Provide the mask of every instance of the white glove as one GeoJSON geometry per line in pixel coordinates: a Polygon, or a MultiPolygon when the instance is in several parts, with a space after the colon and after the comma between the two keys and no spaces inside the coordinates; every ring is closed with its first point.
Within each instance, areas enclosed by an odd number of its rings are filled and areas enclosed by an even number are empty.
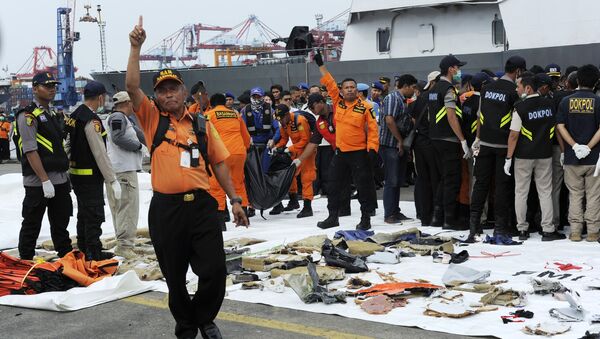
{"type": "Polygon", "coordinates": [[[591,150],[587,145],[584,145],[574,144],[572,148],[574,150],[575,154],[578,159],[582,159],[586,157],[590,154],[591,150]]]}
{"type": "Polygon", "coordinates": [[[561,167],[564,166],[564,153],[561,153],[560,156],[560,161],[561,167]]]}
{"type": "Polygon", "coordinates": [[[472,155],[471,151],[467,144],[467,142],[468,141],[464,140],[460,142],[464,153],[463,158],[466,159],[470,158],[472,155]]]}
{"type": "Polygon", "coordinates": [[[294,159],[292,163],[292,164],[296,166],[297,168],[301,166],[301,160],[299,159],[294,159]]]}
{"type": "Polygon", "coordinates": [[[472,153],[475,157],[479,154],[480,148],[480,139],[478,138],[476,138],[473,143],[471,147],[472,153]]]}
{"type": "Polygon", "coordinates": [[[596,164],[594,174],[593,176],[596,177],[599,175],[600,175],[600,157],[596,164]]]}
{"type": "Polygon", "coordinates": [[[512,158],[510,159],[506,159],[505,162],[504,167],[504,171],[507,176],[511,176],[510,170],[512,163],[512,158]]]}
{"type": "Polygon", "coordinates": [[[274,146],[274,142],[271,138],[270,141],[269,139],[266,145],[267,145],[267,148],[272,149],[274,146]]]}
{"type": "Polygon", "coordinates": [[[54,197],[55,195],[55,189],[53,185],[50,180],[48,180],[43,182],[42,183],[42,187],[44,195],[45,198],[50,199],[54,197]]]}
{"type": "Polygon", "coordinates": [[[118,180],[114,180],[110,185],[114,195],[115,199],[120,200],[122,192],[120,184],[118,180]]]}

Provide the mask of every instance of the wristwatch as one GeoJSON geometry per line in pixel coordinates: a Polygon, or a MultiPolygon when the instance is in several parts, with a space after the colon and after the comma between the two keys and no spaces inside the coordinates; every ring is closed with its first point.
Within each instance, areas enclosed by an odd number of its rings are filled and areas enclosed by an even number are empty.
{"type": "Polygon", "coordinates": [[[232,206],[236,203],[239,203],[241,205],[243,200],[242,199],[241,197],[237,197],[235,198],[231,198],[230,201],[229,201],[232,206]]]}

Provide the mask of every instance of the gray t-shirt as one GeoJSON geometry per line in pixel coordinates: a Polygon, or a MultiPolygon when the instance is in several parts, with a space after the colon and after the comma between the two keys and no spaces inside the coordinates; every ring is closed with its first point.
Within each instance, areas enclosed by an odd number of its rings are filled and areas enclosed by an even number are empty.
{"type": "MultiPolygon", "coordinates": [[[[22,156],[26,157],[29,152],[37,151],[38,150],[36,138],[37,130],[37,119],[30,119],[30,123],[28,125],[27,113],[22,113],[18,115],[17,124],[20,137],[22,141],[22,156]]],[[[56,172],[52,171],[47,173],[49,179],[54,185],[65,184],[68,180],[68,176],[67,172],[56,172]]],[[[27,175],[23,177],[23,185],[30,187],[38,187],[42,185],[40,178],[36,175],[27,175]]],[[[52,116],[56,114],[53,110],[43,109],[52,116]]],[[[37,107],[42,107],[36,101],[37,107]]]]}

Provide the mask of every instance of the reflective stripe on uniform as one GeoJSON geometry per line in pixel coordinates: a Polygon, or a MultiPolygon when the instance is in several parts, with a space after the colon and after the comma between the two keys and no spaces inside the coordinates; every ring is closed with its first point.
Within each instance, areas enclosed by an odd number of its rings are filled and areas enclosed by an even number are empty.
{"type": "Polygon", "coordinates": [[[500,128],[501,128],[511,121],[512,119],[512,111],[510,111],[501,119],[500,128]]]}
{"type": "Polygon", "coordinates": [[[91,169],[84,169],[70,168],[69,171],[70,174],[77,175],[93,175],[93,170],[91,169]]]}
{"type": "Polygon", "coordinates": [[[103,137],[107,135],[107,131],[106,130],[102,132],[101,135],[103,137]]]}
{"type": "Polygon", "coordinates": [[[35,108],[32,113],[36,118],[40,115],[44,113],[44,110],[43,109],[38,107],[39,108],[35,108]]]}
{"type": "Polygon", "coordinates": [[[443,107],[437,112],[436,117],[436,125],[447,113],[446,107],[443,107]]]}
{"type": "Polygon", "coordinates": [[[472,122],[471,127],[471,133],[475,133],[477,129],[477,120],[476,120],[472,122]]]}
{"type": "Polygon", "coordinates": [[[463,116],[462,111],[460,108],[456,107],[455,110],[456,115],[462,119],[463,116]]]}
{"type": "Polygon", "coordinates": [[[554,136],[555,130],[555,126],[554,126],[550,128],[549,138],[552,139],[554,136]]]}
{"type": "Polygon", "coordinates": [[[483,125],[484,123],[484,117],[483,112],[480,112],[479,117],[480,124],[483,125]]]}
{"type": "Polygon", "coordinates": [[[52,143],[47,139],[40,134],[38,133],[36,133],[36,140],[40,145],[44,147],[52,153],[53,153],[53,150],[52,143]]]}
{"type": "Polygon", "coordinates": [[[531,141],[533,141],[532,132],[528,130],[524,127],[521,127],[521,134],[528,138],[531,141]]]}

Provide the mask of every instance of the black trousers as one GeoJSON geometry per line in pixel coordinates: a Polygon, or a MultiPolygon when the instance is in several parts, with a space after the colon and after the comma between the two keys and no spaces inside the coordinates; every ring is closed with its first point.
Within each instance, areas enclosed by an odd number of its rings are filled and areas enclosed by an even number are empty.
{"type": "Polygon", "coordinates": [[[7,139],[0,138],[0,160],[9,160],[10,158],[10,147],[9,140],[7,139]]]}
{"type": "Polygon", "coordinates": [[[439,189],[441,192],[443,210],[444,210],[444,222],[451,225],[457,224],[457,200],[460,188],[461,178],[461,161],[462,156],[460,143],[440,140],[432,140],[432,144],[435,150],[436,160],[440,169],[441,179],[437,182],[433,181],[433,187],[439,189]]]}
{"type": "Polygon", "coordinates": [[[313,190],[315,195],[318,194],[327,195],[328,193],[329,182],[330,178],[329,169],[331,163],[334,155],[334,150],[328,145],[326,146],[318,146],[317,151],[316,160],[316,164],[317,178],[313,182],[313,190]]]}
{"type": "Polygon", "coordinates": [[[225,295],[226,268],[222,234],[217,213],[217,202],[205,191],[199,190],[192,193],[194,197],[194,201],[184,201],[184,194],[165,195],[155,192],[150,204],[148,221],[150,234],[160,267],[169,288],[169,308],[176,322],[175,336],[180,337],[193,336],[197,333],[198,327],[214,320],[218,313],[225,295]],[[197,290],[192,299],[186,288],[186,274],[190,265],[194,273],[199,277],[197,290]]]}
{"type": "Polygon", "coordinates": [[[426,145],[416,145],[414,149],[414,154],[416,171],[415,190],[414,190],[416,209],[422,221],[430,222],[433,216],[434,206],[441,206],[441,195],[438,187],[434,187],[434,183],[439,183],[440,179],[440,171],[436,157],[435,148],[430,144],[426,145]]]}
{"type": "Polygon", "coordinates": [[[330,208],[330,212],[339,210],[342,201],[341,197],[351,179],[356,186],[358,193],[358,199],[361,205],[361,216],[368,217],[371,211],[375,210],[377,206],[376,193],[373,177],[372,166],[366,150],[342,152],[338,149],[335,153],[332,164],[335,168],[333,171],[333,189],[330,193],[330,199],[328,202],[328,208],[330,208]]]}
{"type": "Polygon", "coordinates": [[[336,180],[333,179],[336,178],[336,164],[334,160],[335,153],[332,153],[332,158],[330,159],[330,163],[327,169],[328,171],[328,177],[332,179],[327,182],[327,192],[331,192],[327,196],[328,202],[327,207],[330,215],[337,215],[338,212],[345,211],[343,212],[352,210],[350,206],[351,200],[351,185],[352,183],[351,176],[347,175],[341,178],[341,180],[344,180],[342,188],[342,191],[337,194],[334,194],[336,187],[335,188],[336,180]]]}
{"type": "Polygon", "coordinates": [[[84,252],[88,250],[97,251],[101,250],[102,246],[100,239],[102,233],[101,224],[105,221],[104,206],[104,186],[101,182],[100,184],[79,184],[73,185],[73,189],[77,198],[78,211],[77,216],[77,243],[80,250],[84,252]]]}
{"type": "Polygon", "coordinates": [[[475,183],[473,189],[471,201],[471,220],[480,220],[482,212],[488,193],[492,177],[494,175],[495,181],[494,211],[495,229],[495,233],[506,234],[510,229],[510,223],[512,212],[514,209],[514,185],[511,177],[504,174],[504,166],[507,153],[507,148],[497,148],[481,146],[479,154],[476,159],[474,170],[475,183]]]}
{"type": "Polygon", "coordinates": [[[71,241],[67,229],[73,208],[70,193],[70,183],[63,183],[65,184],[55,185],[55,196],[49,200],[45,198],[43,192],[42,187],[25,187],[25,197],[23,201],[22,212],[23,221],[19,236],[19,242],[18,247],[20,258],[29,260],[33,259],[36,244],[41,228],[42,220],[47,207],[48,213],[48,218],[50,225],[51,238],[60,258],[72,250],[71,241]]]}

